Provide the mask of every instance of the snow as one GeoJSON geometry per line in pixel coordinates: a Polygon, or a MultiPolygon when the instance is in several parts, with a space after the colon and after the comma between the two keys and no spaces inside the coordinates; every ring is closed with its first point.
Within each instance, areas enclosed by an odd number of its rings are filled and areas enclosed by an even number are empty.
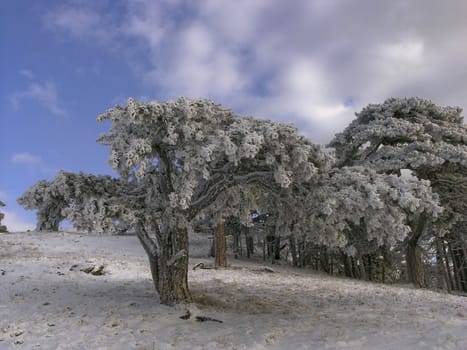
{"type": "Polygon", "coordinates": [[[286,266],[270,265],[256,261],[230,260],[231,267],[224,269],[191,269],[197,263],[212,264],[212,260],[203,255],[208,249],[203,239],[195,239],[191,248],[189,283],[193,298],[193,304],[173,307],[160,305],[150,277],[146,256],[136,237],[130,236],[102,236],[73,233],[30,233],[0,234],[0,349],[301,349],[467,349],[467,301],[465,297],[403,287],[376,284],[332,277],[286,266]],[[94,271],[103,265],[104,275],[93,275],[80,270],[95,267],[94,271]],[[195,316],[206,316],[223,322],[197,322],[195,316]],[[187,320],[179,319],[189,308],[192,316],[187,320]]]}

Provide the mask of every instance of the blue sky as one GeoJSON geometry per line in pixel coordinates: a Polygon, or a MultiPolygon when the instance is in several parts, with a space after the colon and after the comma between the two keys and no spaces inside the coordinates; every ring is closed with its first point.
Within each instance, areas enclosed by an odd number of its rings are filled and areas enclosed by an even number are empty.
{"type": "Polygon", "coordinates": [[[131,97],[141,100],[169,100],[180,96],[210,98],[240,113],[292,123],[315,142],[325,143],[352,120],[354,114],[367,104],[381,102],[392,96],[420,96],[433,99],[437,104],[467,106],[467,1],[407,0],[309,0],[303,1],[257,0],[154,1],[146,0],[76,0],[50,1],[5,0],[0,3],[0,161],[0,199],[6,203],[4,221],[11,231],[34,227],[35,215],[16,205],[16,198],[39,179],[51,179],[59,169],[100,174],[113,174],[107,163],[108,150],[94,141],[109,126],[96,123],[97,115],[131,97]]]}

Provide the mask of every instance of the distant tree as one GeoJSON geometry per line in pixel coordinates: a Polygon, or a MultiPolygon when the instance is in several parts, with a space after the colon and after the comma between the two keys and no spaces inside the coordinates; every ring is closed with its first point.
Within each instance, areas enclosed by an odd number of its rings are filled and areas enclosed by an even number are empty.
{"type": "MultiPolygon", "coordinates": [[[[7,228],[6,226],[1,224],[1,222],[4,218],[4,212],[3,214],[0,210],[0,232],[7,232],[7,228]]],[[[6,206],[5,205],[1,200],[0,202],[0,207],[6,206]]]]}
{"type": "Polygon", "coordinates": [[[18,199],[18,203],[29,209],[37,210],[37,231],[58,231],[60,223],[65,219],[71,222],[77,229],[101,233],[116,232],[123,223],[120,218],[124,215],[119,212],[118,198],[123,194],[121,182],[108,176],[98,176],[79,173],[78,174],[61,171],[51,181],[40,180],[30,188],[18,199]]]}
{"type": "MultiPolygon", "coordinates": [[[[431,232],[440,236],[444,236],[455,223],[465,222],[465,203],[466,193],[465,178],[467,163],[467,130],[459,107],[441,107],[428,100],[419,98],[391,98],[380,104],[372,104],[356,114],[357,118],[341,133],[336,135],[329,145],[335,148],[339,167],[357,165],[374,169],[379,173],[398,174],[405,168],[421,179],[429,180],[434,191],[440,195],[441,203],[445,209],[444,218],[436,225],[438,232],[431,232]]],[[[412,219],[411,232],[406,241],[406,257],[409,281],[421,287],[425,286],[419,241],[433,224],[430,216],[422,212],[417,218],[412,219]]],[[[455,241],[464,248],[458,250],[459,259],[466,261],[465,233],[452,231],[456,236],[455,241]]]]}
{"type": "Polygon", "coordinates": [[[157,103],[139,103],[131,99],[126,106],[119,106],[111,109],[97,119],[101,121],[111,120],[111,127],[108,133],[100,137],[99,142],[111,148],[110,162],[122,179],[143,189],[146,196],[145,206],[133,211],[134,220],[137,224],[137,235],[148,254],[154,283],[163,304],[171,304],[188,300],[190,296],[187,282],[188,260],[188,234],[195,218],[210,212],[221,212],[225,215],[241,216],[252,208],[236,208],[219,201],[220,196],[234,197],[240,192],[232,189],[249,186],[271,191],[308,181],[327,161],[326,156],[318,146],[312,144],[299,134],[294,127],[270,121],[237,116],[231,111],[208,100],[187,100],[182,98],[175,102],[157,103]]]}
{"type": "Polygon", "coordinates": [[[311,255],[310,248],[323,247],[342,250],[349,256],[373,253],[382,246],[393,247],[399,242],[407,238],[410,232],[410,222],[422,214],[438,217],[443,209],[439,206],[437,194],[433,194],[428,181],[420,180],[413,176],[400,176],[393,174],[380,174],[373,170],[362,167],[342,167],[323,172],[302,186],[291,186],[283,191],[282,195],[271,201],[271,205],[263,210],[269,214],[267,221],[273,223],[275,231],[289,238],[289,245],[294,265],[305,265],[307,256],[311,255]]]}
{"type": "Polygon", "coordinates": [[[50,182],[46,180],[40,180],[26,191],[22,196],[18,198],[17,202],[29,210],[37,210],[37,218],[36,231],[58,231],[60,222],[65,218],[61,211],[68,206],[68,204],[63,192],[61,184],[57,181],[50,182]]]}

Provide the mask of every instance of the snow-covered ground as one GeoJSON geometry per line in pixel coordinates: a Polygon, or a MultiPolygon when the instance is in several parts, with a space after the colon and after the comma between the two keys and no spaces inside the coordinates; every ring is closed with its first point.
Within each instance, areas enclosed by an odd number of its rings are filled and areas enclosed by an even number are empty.
{"type": "Polygon", "coordinates": [[[270,272],[259,263],[231,260],[232,267],[226,269],[193,271],[191,267],[200,262],[211,263],[210,259],[202,256],[206,250],[200,239],[193,243],[189,280],[194,302],[189,306],[192,316],[188,321],[179,318],[186,313],[187,306],[166,307],[159,304],[151,280],[145,254],[134,236],[96,236],[72,233],[15,233],[0,235],[0,349],[300,349],[467,349],[467,301],[465,297],[442,294],[429,291],[375,284],[336,278],[283,266],[271,266],[274,272],[270,272]],[[94,267],[93,272],[102,266],[104,275],[95,275],[80,270],[94,267]],[[207,316],[222,321],[197,322],[195,316],[207,316]]]}

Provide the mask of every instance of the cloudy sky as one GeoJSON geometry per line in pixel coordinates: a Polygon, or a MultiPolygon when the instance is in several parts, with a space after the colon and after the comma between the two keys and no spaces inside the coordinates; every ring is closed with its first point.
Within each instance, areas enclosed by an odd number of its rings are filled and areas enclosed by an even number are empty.
{"type": "Polygon", "coordinates": [[[50,179],[60,170],[113,174],[107,164],[108,150],[94,141],[109,126],[96,124],[97,115],[130,97],[142,100],[170,100],[180,96],[210,98],[242,114],[293,123],[316,143],[325,143],[352,120],[354,114],[367,104],[383,102],[387,97],[422,96],[442,105],[467,106],[467,0],[313,0],[293,1],[271,0],[209,0],[197,1],[169,0],[60,0],[28,1],[5,0],[0,3],[0,160],[0,199],[7,204],[5,222],[11,231],[34,227],[35,213],[25,211],[16,204],[16,198],[39,179],[50,179]]]}

